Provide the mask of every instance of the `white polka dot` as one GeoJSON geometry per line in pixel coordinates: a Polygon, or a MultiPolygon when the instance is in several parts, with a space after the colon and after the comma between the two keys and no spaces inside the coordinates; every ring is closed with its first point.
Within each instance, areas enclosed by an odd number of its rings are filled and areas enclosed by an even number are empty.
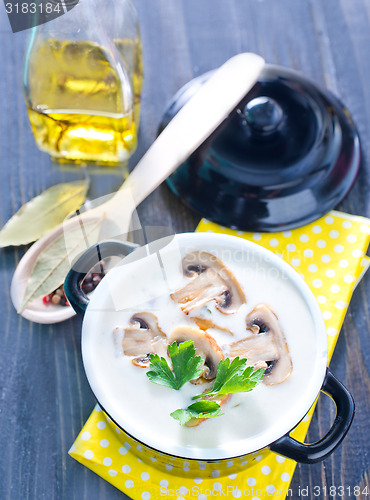
{"type": "Polygon", "coordinates": [[[316,288],[320,288],[322,285],[322,281],[318,279],[315,279],[313,282],[313,286],[316,288]]]}
{"type": "Polygon", "coordinates": [[[199,500],[207,500],[207,496],[205,494],[201,494],[197,497],[198,499],[199,500]]]}
{"type": "Polygon", "coordinates": [[[327,301],[327,300],[326,296],[322,295],[320,295],[317,297],[317,301],[321,304],[325,304],[327,301]]]}
{"type": "Polygon", "coordinates": [[[283,233],[282,233],[284,237],[289,237],[293,234],[292,233],[291,231],[283,231],[283,233]]]}
{"type": "Polygon", "coordinates": [[[104,439],[100,441],[100,446],[105,448],[109,446],[109,441],[106,439],[104,439]]]}
{"type": "Polygon", "coordinates": [[[270,467],[266,466],[263,466],[261,470],[261,472],[265,475],[266,475],[270,474],[271,470],[270,467]]]}
{"type": "Polygon", "coordinates": [[[206,464],[202,463],[199,465],[199,469],[201,470],[205,470],[206,468],[206,464]]]}
{"type": "Polygon", "coordinates": [[[130,450],[131,446],[128,442],[126,442],[125,441],[124,446],[127,450],[130,450]]]}
{"type": "Polygon", "coordinates": [[[364,252],[359,249],[354,249],[352,252],[352,256],[355,258],[359,258],[363,256],[364,254],[364,252]]]}
{"type": "Polygon", "coordinates": [[[91,438],[91,434],[88,432],[86,431],[82,433],[81,438],[85,441],[89,440],[91,438]]]}
{"type": "Polygon", "coordinates": [[[288,482],[290,479],[290,475],[288,473],[284,472],[281,476],[281,480],[285,482],[288,482]]]}
{"type": "Polygon", "coordinates": [[[331,289],[331,292],[337,294],[335,293],[339,293],[340,289],[340,286],[336,284],[333,284],[330,289],[331,289]]]}
{"type": "Polygon", "coordinates": [[[341,300],[340,300],[336,302],[335,305],[336,308],[341,310],[346,308],[347,304],[347,303],[341,300]]]}
{"type": "Polygon", "coordinates": [[[313,256],[313,251],[310,249],[305,249],[304,252],[304,256],[308,258],[314,257],[313,256]]]}
{"type": "Polygon", "coordinates": [[[154,457],[150,457],[150,458],[152,462],[156,462],[158,460],[154,457]]]}
{"type": "Polygon", "coordinates": [[[356,281],[356,280],[355,276],[348,274],[343,277],[345,278],[343,278],[346,283],[352,283],[356,281]]]}
{"type": "Polygon", "coordinates": [[[68,454],[69,453],[73,453],[74,452],[76,448],[74,444],[73,444],[69,450],[68,454]]]}
{"type": "Polygon", "coordinates": [[[149,480],[150,476],[148,472],[142,472],[140,477],[141,477],[142,480],[145,481],[149,480]]]}
{"type": "Polygon", "coordinates": [[[349,221],[343,221],[342,226],[342,227],[347,229],[351,227],[352,225],[353,224],[349,221]]]}
{"type": "Polygon", "coordinates": [[[252,499],[250,500],[261,500],[260,497],[252,497],[252,499]]]}
{"type": "Polygon", "coordinates": [[[341,268],[345,268],[349,266],[347,265],[349,265],[347,260],[346,259],[342,259],[339,261],[339,265],[341,268]]]}
{"type": "Polygon", "coordinates": [[[325,254],[321,257],[322,262],[327,263],[329,263],[331,261],[331,257],[329,255],[325,254]]]}
{"type": "Polygon", "coordinates": [[[242,490],[238,489],[234,489],[232,492],[232,494],[234,497],[235,498],[240,498],[242,495],[242,490]]]}
{"type": "Polygon", "coordinates": [[[330,337],[336,336],[338,332],[336,328],[331,327],[327,329],[327,332],[328,336],[332,336],[330,337]]]}
{"type": "Polygon", "coordinates": [[[215,478],[220,476],[220,471],[218,470],[214,470],[213,472],[212,470],[211,476],[215,478]]]}
{"type": "Polygon", "coordinates": [[[166,468],[169,472],[170,471],[173,469],[173,465],[169,464],[166,464],[166,468]]]}
{"type": "Polygon", "coordinates": [[[236,234],[240,236],[241,236],[245,233],[242,231],[236,231],[236,234]]]}
{"type": "Polygon", "coordinates": [[[370,235],[370,225],[364,224],[363,223],[360,227],[360,231],[368,235],[369,233],[370,235]]]}
{"type": "Polygon", "coordinates": [[[205,232],[209,233],[213,233],[214,231],[209,229],[205,232]]]}
{"type": "Polygon", "coordinates": [[[139,463],[143,463],[143,460],[139,458],[137,458],[137,460],[139,463]]]}
{"type": "Polygon", "coordinates": [[[334,239],[338,238],[339,234],[340,233],[336,230],[332,230],[334,231],[330,231],[329,236],[333,239],[334,239]]]}
{"type": "Polygon", "coordinates": [[[285,457],[278,455],[276,457],[276,461],[280,463],[286,462],[285,461],[285,457]]]}
{"type": "Polygon", "coordinates": [[[104,421],[100,421],[97,423],[97,427],[100,429],[104,429],[106,427],[106,423],[104,421]]]}
{"type": "Polygon", "coordinates": [[[278,246],[278,242],[279,243],[277,239],[276,238],[272,238],[269,242],[270,246],[274,247],[278,246]]]}
{"type": "Polygon", "coordinates": [[[368,267],[369,263],[369,259],[367,258],[363,258],[365,259],[362,259],[360,264],[361,264],[362,267],[368,267]]]}
{"type": "Polygon", "coordinates": [[[222,484],[218,482],[217,482],[213,484],[213,489],[217,491],[220,491],[222,488],[222,484]]]}
{"type": "Polygon", "coordinates": [[[86,450],[84,453],[84,457],[87,459],[92,459],[94,455],[93,451],[89,450],[86,450]]]}
{"type": "Polygon", "coordinates": [[[332,216],[328,216],[325,218],[325,222],[328,224],[333,224],[334,222],[334,218],[332,216]]]}
{"type": "Polygon", "coordinates": [[[182,496],[179,496],[179,498],[178,496],[176,500],[184,500],[186,499],[182,496]]]}
{"type": "Polygon", "coordinates": [[[103,464],[106,466],[110,466],[112,463],[112,459],[109,457],[105,457],[103,460],[103,464]]]}
{"type": "Polygon", "coordinates": [[[143,447],[141,445],[137,445],[136,447],[139,452],[142,452],[143,451],[143,447]]]}
{"type": "Polygon", "coordinates": [[[159,484],[161,484],[159,485],[163,488],[167,488],[169,484],[169,482],[167,480],[163,479],[162,479],[159,484]]]}
{"type": "Polygon", "coordinates": [[[244,461],[242,461],[241,464],[243,466],[247,464],[249,462],[246,460],[244,461]]]}
{"type": "Polygon", "coordinates": [[[257,482],[255,478],[251,477],[247,479],[247,484],[252,487],[256,485],[256,481],[257,482]]]}
{"type": "Polygon", "coordinates": [[[228,478],[234,480],[232,479],[236,479],[237,475],[236,473],[232,473],[234,474],[230,474],[228,477],[228,478]]]}
{"type": "Polygon", "coordinates": [[[119,434],[121,433],[121,430],[119,428],[115,427],[116,432],[119,434]]]}
{"type": "Polygon", "coordinates": [[[261,240],[262,237],[260,233],[254,233],[252,237],[255,241],[257,241],[261,240]]]}
{"type": "Polygon", "coordinates": [[[315,225],[314,227],[313,225],[312,231],[316,234],[320,234],[322,231],[321,227],[317,225],[315,225]]]}
{"type": "Polygon", "coordinates": [[[292,243],[291,243],[286,246],[288,247],[286,247],[289,252],[294,252],[296,249],[296,245],[292,243]]]}
{"type": "Polygon", "coordinates": [[[317,241],[317,246],[320,248],[324,248],[326,247],[326,243],[325,240],[320,239],[320,240],[317,241]]]}
{"type": "Polygon", "coordinates": [[[324,311],[323,313],[323,317],[325,320],[329,320],[332,316],[331,312],[329,311],[324,311]]]}
{"type": "Polygon", "coordinates": [[[356,235],[352,234],[351,234],[347,236],[347,241],[350,243],[354,243],[358,240],[357,239],[356,235]]]}
{"type": "Polygon", "coordinates": [[[199,477],[195,477],[197,478],[194,478],[194,482],[197,484],[201,484],[203,480],[203,479],[199,477]]]}
{"type": "Polygon", "coordinates": [[[226,467],[232,467],[234,463],[233,461],[228,461],[226,465],[228,466],[226,467]]]}
{"type": "Polygon", "coordinates": [[[344,248],[344,246],[342,245],[337,245],[334,247],[334,251],[337,253],[339,253],[343,252],[344,248]]]}
{"type": "Polygon", "coordinates": [[[129,473],[131,471],[131,467],[130,466],[126,464],[127,465],[123,465],[122,468],[121,467],[123,473],[129,473]]]}
{"type": "Polygon", "coordinates": [[[315,273],[313,272],[317,272],[318,268],[317,265],[313,264],[310,264],[308,268],[310,272],[315,273]]]}
{"type": "Polygon", "coordinates": [[[291,265],[295,267],[298,267],[300,264],[300,260],[296,258],[293,258],[291,261],[291,265]]]}
{"type": "Polygon", "coordinates": [[[100,407],[97,405],[96,406],[94,410],[97,412],[101,412],[102,411],[100,407]]]}
{"type": "Polygon", "coordinates": [[[256,458],[256,462],[258,462],[262,460],[262,455],[258,455],[256,458]]]}
{"type": "Polygon", "coordinates": [[[190,471],[190,467],[186,466],[183,466],[183,470],[186,472],[190,471]]]}
{"type": "Polygon", "coordinates": [[[112,469],[109,469],[108,473],[111,477],[115,477],[117,475],[117,471],[112,469]]]}
{"type": "Polygon", "coordinates": [[[190,466],[190,462],[186,461],[184,461],[183,464],[183,466],[190,466]]]}
{"type": "Polygon", "coordinates": [[[308,422],[310,418],[308,414],[306,414],[304,418],[301,420],[304,422],[308,422]]]}
{"type": "Polygon", "coordinates": [[[330,269],[325,272],[327,273],[325,273],[327,277],[332,278],[335,276],[335,271],[332,269],[330,269]]]}
{"type": "Polygon", "coordinates": [[[185,495],[189,493],[188,489],[186,489],[188,488],[184,486],[180,486],[179,491],[181,495],[185,495]]]}
{"type": "Polygon", "coordinates": [[[303,242],[304,243],[309,241],[309,237],[305,234],[302,234],[299,238],[301,242],[303,242]]]}
{"type": "Polygon", "coordinates": [[[142,500],[149,500],[151,498],[151,494],[147,491],[144,491],[141,496],[142,498],[142,500]]]}
{"type": "Polygon", "coordinates": [[[119,450],[118,450],[121,455],[125,455],[127,453],[127,449],[124,447],[120,447],[119,450]]]}
{"type": "Polygon", "coordinates": [[[130,489],[131,488],[134,486],[134,482],[130,479],[131,480],[126,480],[125,483],[126,488],[130,489]]]}
{"type": "Polygon", "coordinates": [[[266,487],[266,491],[269,495],[270,494],[274,493],[276,489],[274,485],[267,485],[266,487]]]}

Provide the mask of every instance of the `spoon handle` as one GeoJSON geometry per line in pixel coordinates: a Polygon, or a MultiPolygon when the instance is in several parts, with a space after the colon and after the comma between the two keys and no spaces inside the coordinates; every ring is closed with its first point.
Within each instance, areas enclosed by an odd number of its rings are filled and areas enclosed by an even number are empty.
{"type": "Polygon", "coordinates": [[[182,108],[171,121],[159,136],[139,162],[115,196],[114,201],[123,201],[128,189],[136,207],[152,192],[190,155],[201,145],[243,98],[256,82],[264,66],[265,62],[263,58],[253,53],[242,53],[233,57],[223,64],[182,108]]]}

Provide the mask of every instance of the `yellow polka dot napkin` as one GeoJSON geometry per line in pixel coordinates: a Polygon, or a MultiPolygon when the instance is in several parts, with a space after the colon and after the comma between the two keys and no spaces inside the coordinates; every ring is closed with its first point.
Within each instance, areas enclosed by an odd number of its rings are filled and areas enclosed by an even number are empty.
{"type": "MultiPolygon", "coordinates": [[[[232,498],[246,497],[255,500],[268,497],[282,499],[286,497],[296,463],[267,450],[253,454],[252,458],[231,460],[224,464],[180,460],[169,460],[161,454],[143,446],[121,431],[97,405],[68,453],[74,458],[85,465],[135,500],[146,500],[166,497],[176,500],[206,500],[210,497],[225,496],[232,498]]],[[[370,239],[370,219],[333,211],[324,217],[306,226],[290,231],[278,233],[248,233],[228,229],[202,219],[196,231],[231,234],[253,241],[274,252],[294,267],[310,287],[320,305],[327,328],[330,361],[353,290],[367,268],[370,260],[365,255],[370,239]]],[[[314,406],[291,434],[297,440],[304,441],[313,411],[314,406]]]]}

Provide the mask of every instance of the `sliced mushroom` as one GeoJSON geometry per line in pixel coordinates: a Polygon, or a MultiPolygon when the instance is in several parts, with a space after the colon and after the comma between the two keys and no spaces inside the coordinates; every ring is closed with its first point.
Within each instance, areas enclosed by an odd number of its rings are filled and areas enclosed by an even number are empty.
{"type": "Polygon", "coordinates": [[[179,343],[184,342],[189,340],[193,342],[196,350],[196,355],[200,355],[203,360],[204,368],[202,375],[192,383],[203,383],[206,381],[210,381],[216,377],[219,361],[224,359],[223,353],[215,340],[202,330],[197,328],[193,328],[188,326],[179,326],[173,330],[169,338],[169,345],[174,342],[179,343]]]}
{"type": "Polygon", "coordinates": [[[186,255],[182,262],[183,274],[187,277],[192,278],[190,282],[182,288],[171,294],[172,299],[176,302],[182,304],[181,308],[185,314],[198,307],[202,306],[208,302],[215,300],[217,309],[224,314],[230,314],[234,313],[239,309],[240,305],[246,302],[244,293],[231,271],[215,256],[207,252],[201,251],[195,251],[186,255]]]}
{"type": "Polygon", "coordinates": [[[247,317],[247,327],[252,333],[250,336],[243,339],[230,345],[230,349],[228,355],[232,358],[237,356],[247,358],[249,364],[259,367],[266,368],[266,370],[263,382],[267,385],[273,385],[281,383],[290,376],[292,369],[292,363],[284,334],[281,328],[277,317],[270,308],[263,304],[261,304],[254,309],[247,317]]]}
{"type": "Polygon", "coordinates": [[[144,367],[149,367],[149,362],[150,354],[156,353],[163,357],[166,353],[167,345],[167,338],[163,331],[159,328],[157,317],[151,313],[147,312],[141,312],[133,315],[130,319],[130,326],[125,328],[123,337],[121,343],[124,355],[136,357],[131,361],[137,366],[144,367]]]}

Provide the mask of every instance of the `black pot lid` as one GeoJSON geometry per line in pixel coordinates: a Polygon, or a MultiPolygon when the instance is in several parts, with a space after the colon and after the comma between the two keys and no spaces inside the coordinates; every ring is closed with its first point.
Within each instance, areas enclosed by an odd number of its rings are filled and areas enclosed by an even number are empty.
{"type": "MultiPolygon", "coordinates": [[[[361,157],[359,136],[348,111],[335,96],[296,72],[279,66],[266,65],[257,83],[238,106],[218,128],[167,180],[170,187],[189,207],[208,219],[225,226],[245,231],[281,231],[304,225],[322,216],[336,206],[350,190],[358,173],[361,157]]],[[[211,76],[209,72],[189,82],[174,96],[162,119],[159,132],[163,129],[193,94],[211,76]]]]}

